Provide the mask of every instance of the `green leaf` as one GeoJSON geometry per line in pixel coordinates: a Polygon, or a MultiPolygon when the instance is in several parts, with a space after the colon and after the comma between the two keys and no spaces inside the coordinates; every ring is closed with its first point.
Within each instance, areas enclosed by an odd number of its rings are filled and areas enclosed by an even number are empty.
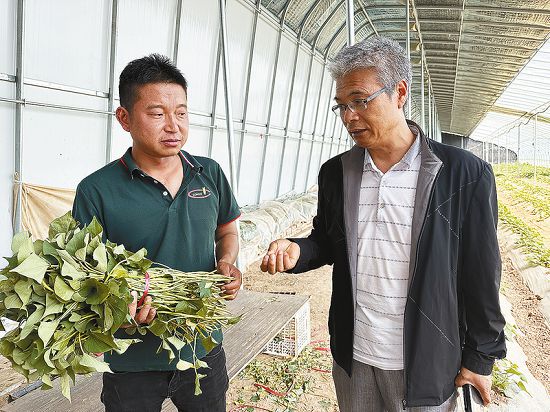
{"type": "Polygon", "coordinates": [[[38,239],[34,241],[33,246],[33,250],[35,254],[39,255],[41,254],[43,249],[43,245],[44,241],[39,239],[38,239]]]}
{"type": "Polygon", "coordinates": [[[51,321],[47,321],[41,322],[38,328],[38,334],[41,339],[44,343],[45,346],[47,346],[53,335],[59,323],[58,319],[51,321]]]}
{"type": "Polygon", "coordinates": [[[30,278],[34,279],[37,283],[41,283],[47,270],[50,264],[45,260],[37,255],[32,253],[18,266],[11,271],[17,273],[30,278]]]}
{"type": "Polygon", "coordinates": [[[110,274],[110,277],[117,278],[124,278],[128,277],[128,272],[123,266],[119,265],[112,270],[110,274]]]}
{"type": "Polygon", "coordinates": [[[71,401],[70,386],[70,379],[69,375],[65,372],[60,375],[61,386],[61,390],[64,397],[71,401]]]}
{"type": "Polygon", "coordinates": [[[23,305],[23,303],[17,294],[11,294],[6,297],[3,302],[7,310],[8,309],[21,309],[23,305]]]}
{"type": "Polygon", "coordinates": [[[104,244],[101,243],[98,247],[94,250],[93,255],[94,260],[97,261],[97,265],[95,266],[99,271],[106,272],[107,270],[107,252],[104,244]]]}
{"type": "Polygon", "coordinates": [[[227,325],[233,325],[237,323],[241,320],[242,315],[238,315],[240,316],[233,317],[227,320],[227,325]]]}
{"type": "Polygon", "coordinates": [[[101,353],[109,351],[114,349],[118,349],[118,347],[112,336],[107,334],[95,333],[90,333],[88,338],[83,344],[85,350],[89,353],[101,353]]]}
{"type": "Polygon", "coordinates": [[[80,267],[80,266],[71,254],[69,254],[66,250],[62,249],[56,251],[58,252],[58,253],[64,262],[68,263],[74,267],[80,267]]]}
{"type": "Polygon", "coordinates": [[[210,368],[206,362],[202,360],[196,358],[194,366],[196,369],[203,368],[210,368]]]}
{"type": "Polygon", "coordinates": [[[31,281],[27,279],[20,279],[14,286],[14,290],[17,294],[21,300],[23,305],[27,305],[30,299],[32,292],[31,281]]]}
{"type": "Polygon", "coordinates": [[[202,338],[201,341],[202,344],[207,352],[207,353],[214,349],[218,344],[211,336],[207,336],[206,338],[202,338]]]}
{"type": "Polygon", "coordinates": [[[23,244],[28,243],[29,238],[30,240],[30,235],[27,231],[23,231],[18,233],[13,236],[11,247],[12,253],[17,254],[20,248],[23,244]]]}
{"type": "Polygon", "coordinates": [[[107,363],[87,354],[83,354],[81,358],[80,363],[85,366],[95,369],[98,372],[112,372],[107,363]]]}
{"type": "Polygon", "coordinates": [[[114,350],[119,354],[123,353],[133,344],[141,342],[143,342],[139,339],[114,339],[118,347],[119,348],[114,350]]]}
{"type": "Polygon", "coordinates": [[[75,258],[80,260],[81,261],[86,261],[86,247],[82,247],[84,248],[78,249],[75,253],[75,258]]]}
{"type": "Polygon", "coordinates": [[[133,263],[138,263],[142,261],[146,255],[146,253],[147,253],[145,248],[142,248],[127,258],[128,262],[133,263]]]}
{"type": "Polygon", "coordinates": [[[74,280],[78,280],[82,279],[86,277],[86,273],[83,272],[78,270],[75,266],[68,262],[64,262],[61,268],[61,275],[66,278],[68,277],[74,280]]]}
{"type": "Polygon", "coordinates": [[[200,379],[206,376],[207,375],[200,374],[196,374],[195,379],[195,388],[194,395],[197,396],[203,393],[200,387],[200,379]]]}
{"type": "Polygon", "coordinates": [[[48,255],[52,256],[57,257],[59,256],[58,249],[48,241],[47,240],[43,242],[42,247],[42,252],[44,255],[48,255]]]}
{"type": "Polygon", "coordinates": [[[64,306],[64,304],[60,302],[52,295],[48,293],[47,295],[46,293],[46,308],[42,318],[44,318],[52,314],[62,313],[64,306]]]}
{"type": "Polygon", "coordinates": [[[27,239],[21,244],[17,253],[17,257],[18,263],[21,263],[29,256],[34,253],[34,250],[32,241],[29,237],[29,239],[27,239]]]}
{"type": "Polygon", "coordinates": [[[67,212],[67,213],[55,219],[51,222],[49,226],[48,237],[51,239],[60,234],[64,234],[76,228],[77,224],[76,220],[72,217],[71,212],[67,212]]]}
{"type": "Polygon", "coordinates": [[[89,328],[88,327],[88,323],[94,320],[91,318],[85,318],[76,322],[74,326],[77,331],[81,333],[87,333],[89,328]]]}
{"type": "Polygon", "coordinates": [[[112,295],[106,301],[107,305],[111,308],[111,312],[113,316],[113,320],[112,331],[113,332],[119,328],[127,319],[129,313],[128,308],[128,304],[125,300],[112,295]]]}
{"type": "Polygon", "coordinates": [[[110,330],[113,325],[114,320],[111,308],[107,305],[105,305],[104,308],[104,318],[103,316],[104,330],[106,331],[110,330]]]}
{"type": "Polygon", "coordinates": [[[44,306],[39,305],[35,311],[29,316],[24,325],[20,333],[20,339],[24,339],[32,332],[36,329],[36,324],[42,317],[44,313],[44,306]]]}
{"type": "Polygon", "coordinates": [[[113,248],[113,253],[116,255],[123,255],[126,250],[125,249],[124,245],[118,245],[113,248]]]}
{"type": "Polygon", "coordinates": [[[54,364],[52,363],[51,358],[51,348],[48,348],[44,353],[43,357],[46,364],[53,369],[56,369],[54,364]]]}
{"type": "Polygon", "coordinates": [[[50,374],[46,374],[42,376],[42,389],[51,389],[53,388],[53,384],[49,375],[50,374]]]}
{"type": "Polygon", "coordinates": [[[56,276],[54,284],[54,291],[55,293],[61,300],[66,301],[70,301],[74,293],[74,290],[68,285],[63,280],[61,276],[56,276]]]}
{"type": "Polygon", "coordinates": [[[181,371],[183,371],[193,368],[193,363],[185,361],[181,359],[177,362],[176,367],[177,369],[181,371]]]}
{"type": "Polygon", "coordinates": [[[90,305],[99,304],[105,301],[109,295],[109,287],[103,283],[95,279],[86,279],[82,284],[82,285],[78,292],[82,296],[86,297],[86,302],[90,304],[90,305]]]}
{"type": "Polygon", "coordinates": [[[152,323],[148,326],[148,330],[152,333],[157,336],[160,336],[167,331],[167,326],[165,322],[160,320],[159,318],[155,318],[152,323]]]}
{"type": "Polygon", "coordinates": [[[97,218],[94,216],[92,220],[86,227],[87,232],[93,237],[96,237],[101,235],[103,231],[103,229],[97,218]]]}
{"type": "Polygon", "coordinates": [[[185,344],[185,342],[179,339],[174,336],[169,336],[171,337],[167,337],[166,340],[175,347],[178,351],[182,349],[185,344]]]}
{"type": "Polygon", "coordinates": [[[13,351],[12,356],[13,361],[19,365],[22,365],[29,356],[31,352],[25,351],[23,351],[17,347],[15,347],[13,351]]]}
{"type": "Polygon", "coordinates": [[[84,240],[87,234],[88,233],[84,230],[80,230],[77,228],[74,233],[72,238],[67,242],[65,248],[70,254],[74,255],[78,249],[80,249],[85,246],[85,242],[84,240]]]}

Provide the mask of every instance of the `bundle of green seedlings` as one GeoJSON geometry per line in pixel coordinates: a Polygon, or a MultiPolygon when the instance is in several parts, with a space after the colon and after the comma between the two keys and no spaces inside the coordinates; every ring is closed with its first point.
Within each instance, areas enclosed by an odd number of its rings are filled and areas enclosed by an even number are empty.
{"type": "MultiPolygon", "coordinates": [[[[141,341],[136,338],[118,339],[114,333],[122,327],[130,335],[138,336],[149,332],[159,337],[161,342],[158,352],[166,350],[171,361],[179,358],[179,349],[200,339],[207,351],[219,344],[212,337],[213,331],[239,320],[227,311],[221,286],[232,279],[213,272],[183,272],[156,265],[145,257],[147,252],[144,248],[134,253],[126,250],[124,246],[102,241],[103,228],[95,218],[89,225],[81,228],[69,213],[51,222],[47,240],[32,240],[28,232],[17,233],[12,241],[13,256],[6,258],[8,265],[0,271],[0,316],[18,322],[18,326],[0,338],[0,353],[10,360],[14,369],[31,381],[42,379],[43,389],[52,388],[52,378],[59,377],[62,394],[70,400],[70,381],[75,382],[75,376],[95,372],[110,372],[109,366],[94,354],[112,351],[122,353],[131,345],[141,341]],[[153,297],[153,305],[158,313],[150,325],[138,325],[130,315],[128,306],[132,301],[132,289],[142,297],[146,294],[153,297]]],[[[193,362],[179,360],[175,366],[180,370],[195,369],[196,394],[201,394],[198,369],[207,364],[194,356],[193,362]]]]}

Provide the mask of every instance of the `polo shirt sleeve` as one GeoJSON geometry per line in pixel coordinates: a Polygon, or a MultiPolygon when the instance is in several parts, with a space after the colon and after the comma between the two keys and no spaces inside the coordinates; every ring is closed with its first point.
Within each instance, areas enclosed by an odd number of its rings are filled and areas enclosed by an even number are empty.
{"type": "Polygon", "coordinates": [[[101,221],[101,217],[98,210],[96,206],[91,199],[91,195],[87,194],[81,182],[77,187],[76,192],[75,198],[73,203],[72,212],[73,218],[79,222],[81,226],[88,225],[92,220],[94,216],[101,221]]]}
{"type": "Polygon", "coordinates": [[[217,165],[217,188],[219,196],[219,210],[217,224],[219,226],[230,223],[238,218],[241,214],[240,209],[234,196],[229,183],[223,171],[219,165],[217,165]]]}

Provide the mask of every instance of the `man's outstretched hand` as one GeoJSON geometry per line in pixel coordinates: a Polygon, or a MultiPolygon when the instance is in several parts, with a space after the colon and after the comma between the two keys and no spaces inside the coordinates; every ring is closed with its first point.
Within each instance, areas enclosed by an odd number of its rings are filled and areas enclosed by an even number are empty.
{"type": "Polygon", "coordinates": [[[287,239],[278,239],[270,244],[268,250],[261,263],[260,268],[263,272],[268,272],[271,274],[278,272],[284,272],[294,268],[300,255],[300,248],[298,244],[287,239]]]}

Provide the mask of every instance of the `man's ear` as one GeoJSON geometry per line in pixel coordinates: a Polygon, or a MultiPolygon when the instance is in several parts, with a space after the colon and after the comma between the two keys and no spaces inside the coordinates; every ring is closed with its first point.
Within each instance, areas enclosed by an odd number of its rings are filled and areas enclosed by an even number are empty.
{"type": "Polygon", "coordinates": [[[116,110],[115,114],[117,119],[121,126],[125,131],[130,132],[129,117],[130,115],[126,108],[122,107],[118,107],[116,110]]]}
{"type": "Polygon", "coordinates": [[[396,89],[397,95],[398,109],[402,109],[406,103],[407,99],[407,95],[409,91],[409,86],[405,80],[402,80],[397,84],[396,89]]]}

